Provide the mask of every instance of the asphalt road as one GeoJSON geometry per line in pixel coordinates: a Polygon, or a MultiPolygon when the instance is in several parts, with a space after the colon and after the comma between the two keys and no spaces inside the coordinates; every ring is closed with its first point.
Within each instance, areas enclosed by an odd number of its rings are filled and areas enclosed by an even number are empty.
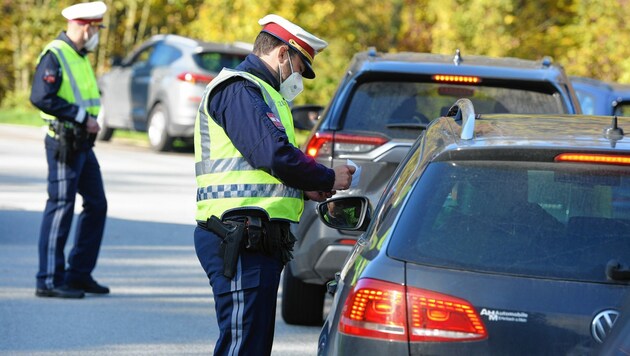
{"type": "MultiPolygon", "coordinates": [[[[195,197],[194,165],[192,153],[156,154],[143,147],[138,147],[115,139],[109,143],[98,142],[95,150],[101,166],[108,200],[108,219],[98,265],[93,275],[96,280],[111,287],[111,294],[106,296],[89,296],[80,300],[66,300],[34,297],[35,277],[38,262],[37,247],[39,226],[46,197],[46,168],[42,129],[24,126],[0,125],[0,355],[182,355],[211,354],[218,332],[211,289],[194,252],[193,240],[195,197]]],[[[301,327],[284,324],[280,315],[280,289],[273,355],[296,355],[315,354],[319,327],[301,327]]],[[[66,251],[71,245],[73,236],[71,232],[66,251]]],[[[81,200],[79,196],[76,212],[80,211],[81,200]]]]}

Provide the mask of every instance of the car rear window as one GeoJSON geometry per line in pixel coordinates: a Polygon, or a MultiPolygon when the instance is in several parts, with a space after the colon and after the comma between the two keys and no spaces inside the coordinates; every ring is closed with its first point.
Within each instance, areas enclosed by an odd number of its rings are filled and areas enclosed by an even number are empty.
{"type": "Polygon", "coordinates": [[[430,164],[414,188],[397,222],[388,252],[390,256],[411,262],[451,268],[539,277],[569,279],[600,282],[606,281],[606,266],[612,259],[624,264],[630,264],[630,171],[624,167],[555,163],[505,163],[474,161],[459,162],[437,162],[430,164]]]}
{"type": "Polygon", "coordinates": [[[418,125],[427,123],[431,120],[444,115],[457,99],[465,97],[472,101],[478,113],[560,114],[565,112],[560,95],[556,93],[550,93],[502,87],[479,86],[395,81],[375,81],[362,83],[354,91],[344,118],[343,129],[351,131],[377,131],[394,138],[416,138],[419,130],[418,125]]]}
{"type": "Polygon", "coordinates": [[[245,59],[246,55],[234,54],[219,53],[213,52],[205,52],[194,55],[194,59],[197,64],[201,67],[209,71],[214,72],[220,72],[224,67],[233,69],[237,66],[245,59]]]}

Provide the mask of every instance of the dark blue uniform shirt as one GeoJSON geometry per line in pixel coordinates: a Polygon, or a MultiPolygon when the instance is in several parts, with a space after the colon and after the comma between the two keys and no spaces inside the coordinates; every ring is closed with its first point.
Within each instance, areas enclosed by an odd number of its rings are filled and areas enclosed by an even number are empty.
{"type": "MultiPolygon", "coordinates": [[[[211,116],[224,130],[234,145],[254,168],[265,170],[289,186],[307,191],[331,191],[334,183],[334,171],[316,162],[312,157],[308,156],[290,143],[284,129],[276,127],[267,115],[272,112],[266,103],[259,88],[253,83],[243,78],[237,77],[223,83],[214,90],[208,105],[208,111],[211,116]]],[[[250,54],[236,69],[240,71],[248,72],[265,81],[278,91],[280,83],[257,56],[250,54]]]]}
{"type": "MultiPolygon", "coordinates": [[[[32,86],[30,100],[35,107],[48,114],[54,116],[63,121],[69,121],[74,122],[79,111],[79,107],[57,96],[60,87],[62,82],[62,68],[56,56],[48,50],[42,57],[36,69],[32,86]]],[[[86,56],[88,52],[84,49],[79,51],[74,44],[68,37],[64,31],[56,38],[67,43],[82,56],[86,56]]],[[[87,112],[84,117],[78,120],[84,125],[88,116],[87,112]]]]}

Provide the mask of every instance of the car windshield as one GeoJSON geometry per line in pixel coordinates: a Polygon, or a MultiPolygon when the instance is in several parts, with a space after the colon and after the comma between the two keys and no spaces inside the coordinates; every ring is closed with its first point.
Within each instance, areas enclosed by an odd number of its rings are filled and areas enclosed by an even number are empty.
{"type": "Polygon", "coordinates": [[[623,167],[607,167],[577,164],[462,161],[458,162],[437,162],[430,164],[414,188],[396,224],[388,253],[392,257],[416,263],[469,270],[539,277],[601,282],[606,282],[606,266],[612,259],[624,264],[630,264],[630,171],[623,167]]]}
{"type": "MultiPolygon", "coordinates": [[[[411,82],[410,82],[380,81],[362,83],[354,92],[344,118],[344,130],[355,131],[379,131],[390,137],[416,139],[419,127],[424,126],[431,120],[444,115],[458,98],[468,98],[474,103],[476,113],[560,114],[565,112],[560,95],[556,92],[548,93],[503,87],[479,86],[411,82]]],[[[551,90],[549,86],[545,90],[551,90]]]]}
{"type": "Polygon", "coordinates": [[[194,59],[197,64],[201,67],[211,72],[220,72],[224,67],[233,69],[237,66],[245,59],[246,55],[236,54],[231,54],[212,52],[205,52],[194,55],[194,59]]]}

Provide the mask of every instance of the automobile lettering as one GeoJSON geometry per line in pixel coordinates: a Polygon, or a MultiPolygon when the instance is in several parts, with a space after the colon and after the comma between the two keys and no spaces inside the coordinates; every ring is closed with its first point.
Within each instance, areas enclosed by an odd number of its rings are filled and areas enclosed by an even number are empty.
{"type": "Polygon", "coordinates": [[[524,312],[517,312],[498,310],[492,310],[483,308],[480,313],[481,316],[487,316],[489,321],[499,321],[516,322],[523,323],[528,322],[528,314],[524,312]]]}

